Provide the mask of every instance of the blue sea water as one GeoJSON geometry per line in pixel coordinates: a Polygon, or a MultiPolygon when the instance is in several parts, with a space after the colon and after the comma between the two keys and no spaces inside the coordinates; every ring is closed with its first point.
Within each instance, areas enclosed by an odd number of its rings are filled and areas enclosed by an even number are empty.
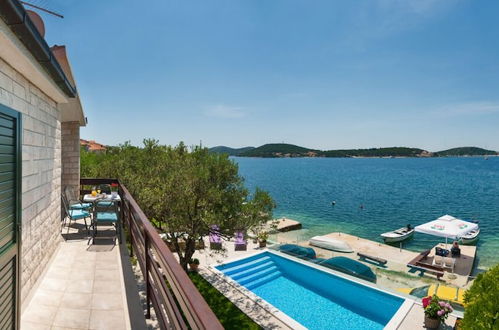
{"type": "MultiPolygon", "coordinates": [[[[271,159],[234,157],[248,188],[253,189],[257,186],[269,192],[278,204],[274,213],[276,217],[288,217],[302,222],[305,229],[303,238],[339,231],[382,242],[378,234],[410,224],[414,226],[448,214],[464,219],[479,220],[481,231],[477,254],[480,268],[487,268],[499,263],[499,188],[499,156],[486,159],[479,157],[455,158],[397,158],[391,159],[369,158],[277,158],[271,159]]],[[[416,251],[429,248],[443,239],[416,233],[413,239],[404,243],[404,248],[416,251]]]]}
{"type": "Polygon", "coordinates": [[[221,271],[285,313],[309,329],[382,329],[390,320],[402,304],[403,299],[359,284],[287,259],[268,252],[216,267],[221,271]],[[268,269],[275,269],[267,272],[261,270],[266,263],[268,269]],[[267,274],[277,274],[271,277],[267,274]]]}

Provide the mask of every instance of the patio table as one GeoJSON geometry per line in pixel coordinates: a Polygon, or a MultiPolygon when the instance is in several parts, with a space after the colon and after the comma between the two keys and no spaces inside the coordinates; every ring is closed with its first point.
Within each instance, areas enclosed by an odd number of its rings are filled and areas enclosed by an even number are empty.
{"type": "Polygon", "coordinates": [[[105,194],[98,194],[95,196],[94,196],[91,194],[85,194],[83,198],[84,203],[85,202],[92,203],[96,201],[96,200],[103,201],[115,201],[120,202],[121,200],[120,196],[118,194],[115,199],[110,195],[112,194],[107,194],[103,193],[105,194]]]}

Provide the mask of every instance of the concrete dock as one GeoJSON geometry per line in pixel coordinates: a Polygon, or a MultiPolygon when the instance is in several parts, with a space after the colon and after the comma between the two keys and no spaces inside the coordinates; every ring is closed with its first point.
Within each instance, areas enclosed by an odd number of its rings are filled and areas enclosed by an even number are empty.
{"type": "Polygon", "coordinates": [[[269,233],[282,232],[286,232],[294,230],[298,230],[302,228],[302,224],[298,221],[283,217],[283,218],[276,219],[269,221],[266,225],[266,229],[269,233]]]}

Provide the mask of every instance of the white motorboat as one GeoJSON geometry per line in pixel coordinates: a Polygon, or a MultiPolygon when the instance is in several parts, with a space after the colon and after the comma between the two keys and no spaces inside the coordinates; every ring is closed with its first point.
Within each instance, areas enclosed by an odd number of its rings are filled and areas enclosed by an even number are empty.
{"type": "Polygon", "coordinates": [[[384,240],[385,243],[389,243],[400,242],[405,240],[413,236],[415,230],[409,226],[392,231],[388,232],[386,232],[380,235],[384,240]]]}
{"type": "Polygon", "coordinates": [[[353,250],[346,242],[326,236],[313,236],[309,241],[310,245],[334,251],[343,252],[353,252],[353,250]]]}
{"type": "Polygon", "coordinates": [[[460,238],[460,244],[467,245],[475,243],[478,240],[480,232],[480,228],[478,226],[478,228],[467,233],[460,238]]]}

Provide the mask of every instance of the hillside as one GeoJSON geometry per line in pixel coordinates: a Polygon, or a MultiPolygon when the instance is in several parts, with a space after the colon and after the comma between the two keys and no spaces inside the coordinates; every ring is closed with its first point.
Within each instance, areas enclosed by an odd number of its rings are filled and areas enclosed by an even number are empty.
{"type": "Polygon", "coordinates": [[[273,157],[312,157],[319,156],[322,152],[318,150],[310,149],[290,144],[278,143],[280,144],[266,144],[240,154],[240,156],[245,157],[262,157],[266,158],[273,157]]]}
{"type": "Polygon", "coordinates": [[[254,149],[254,147],[233,148],[232,148],[224,146],[217,146],[215,147],[209,148],[210,153],[211,152],[218,153],[225,153],[230,155],[231,156],[237,156],[244,152],[254,149]]]}
{"type": "Polygon", "coordinates": [[[359,149],[333,150],[325,151],[324,154],[327,157],[428,157],[432,155],[430,152],[420,149],[416,148],[398,147],[389,147],[387,148],[381,148],[359,149]]]}
{"type": "Polygon", "coordinates": [[[499,153],[495,151],[483,149],[484,148],[472,147],[457,147],[459,148],[454,148],[442,151],[437,152],[436,151],[435,156],[440,157],[463,156],[475,156],[494,155],[498,155],[499,153]]]}
{"type": "Polygon", "coordinates": [[[252,147],[238,148],[238,149],[222,146],[210,148],[212,152],[226,153],[232,156],[249,157],[275,158],[286,157],[326,157],[337,158],[360,157],[444,157],[467,156],[499,155],[497,151],[488,150],[476,147],[463,147],[446,150],[433,153],[419,148],[397,147],[358,149],[349,149],[331,150],[323,151],[315,149],[311,149],[291,144],[277,143],[275,144],[266,144],[256,148],[252,147]]]}

